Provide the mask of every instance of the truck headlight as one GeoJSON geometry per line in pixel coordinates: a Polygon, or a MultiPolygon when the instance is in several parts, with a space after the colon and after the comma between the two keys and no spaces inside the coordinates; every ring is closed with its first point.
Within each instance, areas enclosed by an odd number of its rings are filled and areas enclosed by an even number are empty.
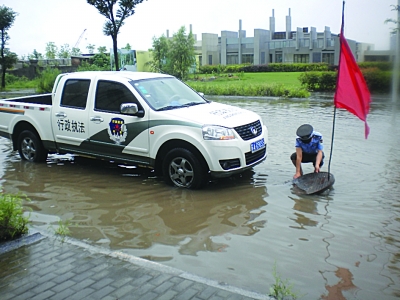
{"type": "Polygon", "coordinates": [[[235,139],[235,136],[233,130],[229,128],[219,126],[209,125],[205,125],[207,126],[203,126],[202,130],[203,134],[203,138],[206,140],[230,140],[235,139]]]}

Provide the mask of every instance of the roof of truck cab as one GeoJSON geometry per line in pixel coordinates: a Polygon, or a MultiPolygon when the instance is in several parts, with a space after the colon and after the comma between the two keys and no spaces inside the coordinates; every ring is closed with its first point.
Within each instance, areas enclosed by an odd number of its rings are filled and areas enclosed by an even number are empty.
{"type": "Polygon", "coordinates": [[[168,77],[173,77],[173,76],[166,74],[147,72],[142,72],[122,71],[86,71],[82,72],[78,72],[66,74],[69,76],[67,77],[82,78],[95,78],[100,77],[104,78],[107,77],[118,78],[116,77],[123,78],[127,78],[131,80],[140,80],[144,79],[168,77]]]}

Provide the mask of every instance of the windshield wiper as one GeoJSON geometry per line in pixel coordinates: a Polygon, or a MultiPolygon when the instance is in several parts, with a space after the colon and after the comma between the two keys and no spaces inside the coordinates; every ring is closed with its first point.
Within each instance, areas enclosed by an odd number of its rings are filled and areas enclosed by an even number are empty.
{"type": "Polygon", "coordinates": [[[170,106],[166,106],[158,109],[156,110],[158,111],[170,110],[180,108],[183,106],[168,105],[170,106]]]}
{"type": "Polygon", "coordinates": [[[182,105],[182,107],[188,107],[198,105],[203,104],[205,103],[199,102],[201,103],[197,102],[192,102],[182,105]]]}

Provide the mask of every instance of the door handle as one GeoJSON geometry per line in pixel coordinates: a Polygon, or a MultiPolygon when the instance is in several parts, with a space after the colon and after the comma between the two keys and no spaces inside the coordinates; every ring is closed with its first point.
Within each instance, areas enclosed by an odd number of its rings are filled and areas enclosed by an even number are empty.
{"type": "Polygon", "coordinates": [[[67,116],[67,114],[63,112],[59,112],[55,113],[55,116],[59,118],[66,118],[67,116]]]}
{"type": "Polygon", "coordinates": [[[93,116],[95,117],[90,117],[90,121],[97,122],[99,123],[104,121],[104,119],[98,116],[93,116]]]}

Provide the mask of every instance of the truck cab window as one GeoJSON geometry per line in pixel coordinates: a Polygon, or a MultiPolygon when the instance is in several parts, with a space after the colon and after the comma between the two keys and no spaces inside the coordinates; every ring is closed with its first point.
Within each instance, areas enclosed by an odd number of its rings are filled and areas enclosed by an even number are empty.
{"type": "Polygon", "coordinates": [[[85,109],[86,107],[88,93],[90,84],[90,80],[85,80],[71,79],[66,81],[62,94],[60,105],[66,107],[76,108],[81,109],[85,109]]]}
{"type": "Polygon", "coordinates": [[[141,107],[136,98],[128,88],[122,84],[115,82],[110,81],[100,80],[97,85],[95,103],[95,110],[116,113],[120,113],[120,108],[121,104],[126,103],[136,103],[140,107],[141,107]]]}

